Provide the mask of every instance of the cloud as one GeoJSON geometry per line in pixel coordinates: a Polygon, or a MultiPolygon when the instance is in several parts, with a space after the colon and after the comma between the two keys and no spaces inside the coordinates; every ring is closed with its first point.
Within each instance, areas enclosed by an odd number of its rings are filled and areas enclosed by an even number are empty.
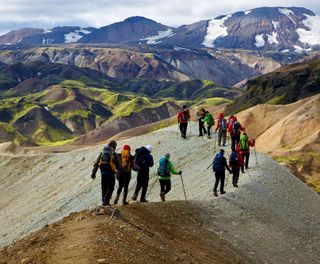
{"type": "MultiPolygon", "coordinates": [[[[67,0],[69,1],[61,0],[1,0],[0,5],[0,33],[23,27],[29,27],[50,28],[55,26],[70,25],[101,27],[124,19],[131,16],[144,16],[165,24],[172,26],[178,26],[184,24],[189,24],[201,20],[214,18],[218,15],[265,6],[266,2],[261,0],[226,0],[222,1],[202,0],[195,1],[193,0],[121,0],[67,0]]],[[[320,7],[319,0],[280,0],[274,1],[270,0],[267,6],[300,6],[308,8],[320,15],[320,7]]]]}

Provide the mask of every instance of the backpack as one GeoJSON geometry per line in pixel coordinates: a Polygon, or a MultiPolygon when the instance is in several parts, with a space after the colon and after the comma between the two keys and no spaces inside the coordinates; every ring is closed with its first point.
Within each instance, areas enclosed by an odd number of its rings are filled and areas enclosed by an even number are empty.
{"type": "Polygon", "coordinates": [[[116,166],[113,159],[114,155],[114,151],[113,150],[110,146],[105,146],[103,150],[100,159],[99,166],[101,171],[104,172],[113,172],[116,170],[116,166]]]}
{"type": "Polygon", "coordinates": [[[159,164],[159,166],[157,172],[158,176],[162,177],[169,176],[170,176],[170,174],[169,161],[165,158],[161,158],[159,164]]]}
{"type": "Polygon", "coordinates": [[[146,162],[146,158],[148,151],[145,147],[141,147],[136,150],[136,154],[134,162],[136,166],[140,167],[139,168],[143,167],[146,162]]]}
{"type": "Polygon", "coordinates": [[[240,133],[240,126],[241,128],[239,121],[235,121],[232,126],[232,130],[234,135],[239,135],[240,133]]]}
{"type": "Polygon", "coordinates": [[[207,125],[211,126],[214,125],[214,119],[211,113],[208,112],[206,115],[208,118],[207,125]]]}
{"type": "Polygon", "coordinates": [[[239,154],[236,152],[234,151],[230,154],[229,161],[230,166],[238,166],[239,164],[239,154]]]}
{"type": "Polygon", "coordinates": [[[131,170],[131,158],[130,151],[128,150],[123,150],[121,154],[121,156],[122,170],[125,172],[130,172],[131,170]]]}
{"type": "Polygon", "coordinates": [[[249,144],[248,139],[246,135],[242,135],[240,138],[240,150],[249,150],[249,144]]]}
{"type": "Polygon", "coordinates": [[[224,172],[225,169],[224,168],[223,161],[222,160],[223,156],[219,153],[215,156],[213,163],[213,171],[217,173],[224,172]]]}
{"type": "Polygon", "coordinates": [[[227,122],[225,118],[221,118],[219,121],[219,127],[222,131],[226,131],[227,129],[227,122]]]}
{"type": "Polygon", "coordinates": [[[188,116],[189,112],[187,109],[186,111],[182,111],[181,120],[181,121],[186,122],[188,122],[188,118],[189,120],[188,116]]]}

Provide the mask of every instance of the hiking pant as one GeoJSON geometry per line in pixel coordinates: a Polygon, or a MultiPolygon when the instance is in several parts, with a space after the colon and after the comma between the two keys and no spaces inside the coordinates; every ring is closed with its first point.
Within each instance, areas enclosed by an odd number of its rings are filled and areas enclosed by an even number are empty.
{"type": "MultiPolygon", "coordinates": [[[[249,162],[250,152],[248,151],[247,153],[243,153],[241,154],[244,161],[245,167],[247,170],[249,162]]],[[[242,165],[242,172],[244,169],[244,165],[242,165]]]]}
{"type": "Polygon", "coordinates": [[[235,148],[238,143],[240,140],[240,134],[238,135],[232,135],[231,138],[232,141],[231,148],[234,152],[235,150],[235,148]]]}
{"type": "Polygon", "coordinates": [[[188,123],[180,123],[179,127],[180,127],[181,136],[184,138],[186,138],[187,129],[188,125],[188,123]]]}
{"type": "Polygon", "coordinates": [[[199,120],[199,136],[202,136],[204,132],[206,135],[207,132],[205,128],[204,124],[201,120],[201,117],[199,120]]]}
{"type": "Polygon", "coordinates": [[[214,192],[216,192],[218,187],[220,181],[220,192],[223,192],[224,190],[225,175],[225,171],[222,172],[216,173],[215,172],[215,177],[214,192]]]}
{"type": "Polygon", "coordinates": [[[102,172],[101,175],[101,181],[102,199],[102,204],[104,205],[108,205],[110,204],[110,200],[112,196],[114,190],[115,182],[115,173],[113,172],[108,172],[106,173],[102,172]]]}
{"type": "Polygon", "coordinates": [[[226,143],[227,132],[226,130],[219,129],[218,134],[218,145],[221,146],[221,140],[224,147],[226,143]]]}
{"type": "Polygon", "coordinates": [[[169,179],[167,180],[159,179],[161,189],[160,194],[162,193],[167,194],[171,189],[171,180],[169,179]]]}
{"type": "Polygon", "coordinates": [[[139,193],[142,187],[142,194],[141,192],[140,200],[144,200],[146,197],[149,180],[149,173],[141,172],[143,173],[138,172],[137,179],[137,183],[134,194],[134,197],[137,198],[139,193]]]}
{"type": "Polygon", "coordinates": [[[207,129],[208,137],[212,136],[211,135],[211,127],[213,126],[207,126],[207,129]]]}
{"type": "Polygon", "coordinates": [[[119,184],[117,191],[117,195],[120,196],[122,189],[124,190],[123,195],[123,201],[125,201],[127,200],[128,188],[131,178],[131,172],[121,172],[121,173],[118,180],[119,184]]]}
{"type": "Polygon", "coordinates": [[[238,183],[240,171],[240,168],[234,167],[232,167],[232,172],[233,176],[232,183],[233,181],[233,186],[236,186],[238,183]]]}

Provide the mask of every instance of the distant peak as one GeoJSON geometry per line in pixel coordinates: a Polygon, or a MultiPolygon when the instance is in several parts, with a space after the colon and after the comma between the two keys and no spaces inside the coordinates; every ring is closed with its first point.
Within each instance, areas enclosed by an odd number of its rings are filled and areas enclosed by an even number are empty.
{"type": "Polygon", "coordinates": [[[154,22],[154,21],[145,17],[139,16],[134,16],[127,18],[123,21],[128,22],[136,22],[147,21],[154,22]]]}

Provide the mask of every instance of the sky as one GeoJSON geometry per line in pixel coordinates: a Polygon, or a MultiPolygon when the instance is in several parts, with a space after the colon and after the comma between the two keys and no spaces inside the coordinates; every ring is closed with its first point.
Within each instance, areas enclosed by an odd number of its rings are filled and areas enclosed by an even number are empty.
{"type": "Polygon", "coordinates": [[[57,26],[75,26],[88,27],[86,26],[101,27],[116,22],[121,21],[130,16],[143,16],[155,20],[160,23],[174,27],[216,17],[216,16],[263,6],[284,6],[288,7],[293,6],[305,7],[320,15],[320,0],[271,0],[267,1],[257,0],[225,0],[221,1],[213,0],[0,0],[0,35],[12,30],[26,27],[41,28],[48,29],[57,26]]]}

